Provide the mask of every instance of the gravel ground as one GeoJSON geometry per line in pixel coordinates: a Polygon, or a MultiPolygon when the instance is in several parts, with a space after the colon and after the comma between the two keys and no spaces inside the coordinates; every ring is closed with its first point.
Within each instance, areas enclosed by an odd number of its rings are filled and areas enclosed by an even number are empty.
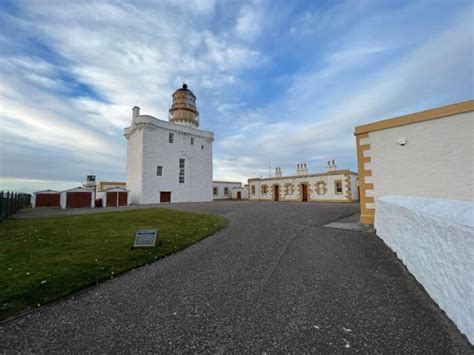
{"type": "Polygon", "coordinates": [[[379,238],[375,234],[326,228],[322,225],[358,212],[358,206],[354,204],[243,202],[223,202],[170,205],[165,207],[219,214],[231,220],[228,228],[179,253],[106,282],[75,296],[41,308],[27,315],[2,324],[0,328],[0,352],[86,353],[197,353],[333,353],[352,352],[375,353],[468,353],[473,351],[472,347],[379,238]]]}

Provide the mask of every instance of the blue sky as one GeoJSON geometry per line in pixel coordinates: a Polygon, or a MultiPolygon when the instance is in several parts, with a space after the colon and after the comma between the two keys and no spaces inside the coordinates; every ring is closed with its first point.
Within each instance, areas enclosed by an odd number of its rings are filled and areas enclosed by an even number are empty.
{"type": "Polygon", "coordinates": [[[100,180],[123,180],[125,176],[126,144],[122,129],[130,124],[132,106],[139,105],[144,113],[166,120],[173,91],[185,81],[196,95],[201,118],[201,128],[215,132],[214,153],[214,178],[240,180],[268,174],[268,166],[281,166],[284,174],[293,174],[297,163],[307,162],[310,171],[322,171],[328,159],[335,159],[339,167],[356,169],[353,129],[355,125],[474,98],[473,1],[363,1],[221,1],[217,0],[129,1],[4,1],[0,3],[0,175],[2,184],[39,182],[55,188],[53,181],[81,181],[86,173],[94,172],[100,180]]]}

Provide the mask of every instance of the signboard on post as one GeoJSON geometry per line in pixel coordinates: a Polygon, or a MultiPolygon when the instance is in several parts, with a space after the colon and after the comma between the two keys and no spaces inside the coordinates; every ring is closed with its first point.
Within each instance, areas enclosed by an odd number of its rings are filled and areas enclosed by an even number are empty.
{"type": "Polygon", "coordinates": [[[158,230],[139,230],[141,231],[137,231],[133,248],[150,247],[155,247],[158,234],[158,230]]]}

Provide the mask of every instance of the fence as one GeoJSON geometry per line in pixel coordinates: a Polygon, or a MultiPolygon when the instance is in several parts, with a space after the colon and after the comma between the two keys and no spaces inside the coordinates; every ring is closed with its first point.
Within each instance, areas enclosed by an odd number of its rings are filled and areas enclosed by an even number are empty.
{"type": "Polygon", "coordinates": [[[7,192],[1,191],[0,194],[0,221],[2,221],[20,209],[29,206],[31,202],[31,195],[26,193],[11,192],[7,192]]]}

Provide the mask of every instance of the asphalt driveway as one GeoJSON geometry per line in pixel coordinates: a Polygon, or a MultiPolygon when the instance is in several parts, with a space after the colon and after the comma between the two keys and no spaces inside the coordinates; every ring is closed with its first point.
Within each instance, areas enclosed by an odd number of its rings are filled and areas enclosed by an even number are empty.
{"type": "Polygon", "coordinates": [[[71,298],[57,302],[0,326],[0,352],[80,353],[85,352],[127,353],[132,352],[165,353],[336,353],[349,352],[380,353],[456,353],[473,351],[467,341],[404,268],[393,253],[374,234],[325,228],[321,225],[358,212],[358,206],[354,204],[253,203],[229,201],[225,202],[171,205],[166,207],[205,212],[222,215],[231,220],[228,228],[181,252],[106,282],[71,298]]]}

